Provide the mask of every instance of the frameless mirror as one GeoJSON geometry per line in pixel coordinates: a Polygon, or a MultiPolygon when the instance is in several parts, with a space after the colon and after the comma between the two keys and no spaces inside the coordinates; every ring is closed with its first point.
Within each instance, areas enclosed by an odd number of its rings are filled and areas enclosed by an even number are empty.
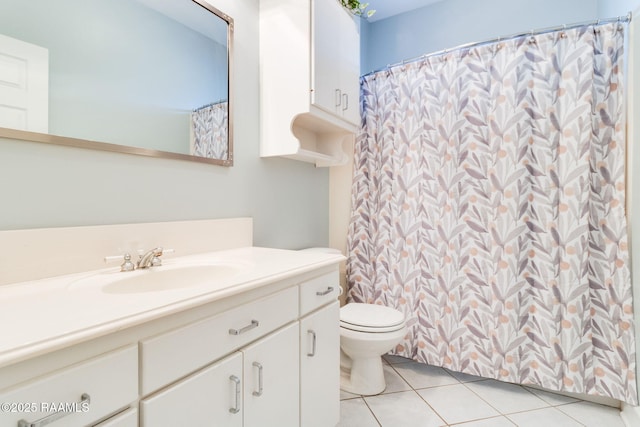
{"type": "Polygon", "coordinates": [[[196,161],[229,166],[233,164],[233,153],[230,86],[233,20],[202,0],[1,0],[0,5],[0,137],[196,161]]]}

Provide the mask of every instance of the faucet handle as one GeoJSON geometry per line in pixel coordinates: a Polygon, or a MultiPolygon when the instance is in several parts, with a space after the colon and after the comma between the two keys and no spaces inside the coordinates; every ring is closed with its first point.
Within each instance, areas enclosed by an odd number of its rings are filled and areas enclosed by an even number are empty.
{"type": "Polygon", "coordinates": [[[154,256],[151,262],[152,267],[153,266],[161,266],[162,264],[162,259],[159,257],[161,256],[168,253],[173,253],[175,249],[168,249],[158,248],[159,250],[154,256]]]}
{"type": "Polygon", "coordinates": [[[104,262],[121,261],[122,259],[121,270],[122,272],[126,272],[135,270],[135,265],[131,260],[131,256],[128,252],[123,255],[113,256],[108,256],[104,258],[104,262]]]}
{"type": "Polygon", "coordinates": [[[158,247],[146,252],[143,250],[138,250],[139,257],[138,264],[138,268],[144,268],[160,266],[162,265],[162,261],[161,256],[166,253],[173,253],[175,249],[164,249],[161,247],[158,247]]]}

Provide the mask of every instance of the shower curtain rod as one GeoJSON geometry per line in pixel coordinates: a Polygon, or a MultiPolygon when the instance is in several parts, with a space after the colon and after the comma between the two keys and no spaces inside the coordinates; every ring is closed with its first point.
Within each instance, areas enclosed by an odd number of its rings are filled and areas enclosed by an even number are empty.
{"type": "Polygon", "coordinates": [[[632,18],[632,14],[630,11],[627,15],[604,19],[600,19],[576,23],[568,25],[562,25],[540,29],[493,38],[484,41],[472,42],[441,50],[425,54],[388,65],[379,69],[374,70],[361,76],[361,78],[383,71],[388,70],[396,66],[403,65],[425,59],[430,57],[448,53],[455,50],[480,46],[497,42],[504,41],[528,35],[531,36],[543,34],[561,30],[567,30],[576,28],[587,25],[597,25],[618,22],[630,22],[632,18]]]}
{"type": "Polygon", "coordinates": [[[191,111],[196,112],[202,109],[214,106],[226,102],[226,99],[220,99],[220,100],[203,105],[191,111]]]}

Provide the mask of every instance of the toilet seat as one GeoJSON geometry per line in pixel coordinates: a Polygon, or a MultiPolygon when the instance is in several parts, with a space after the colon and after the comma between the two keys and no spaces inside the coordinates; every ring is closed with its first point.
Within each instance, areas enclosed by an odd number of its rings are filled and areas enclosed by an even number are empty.
{"type": "Polygon", "coordinates": [[[340,308],[340,327],[359,332],[378,333],[393,332],[404,328],[405,319],[403,313],[393,308],[380,305],[360,303],[350,303],[340,308]]]}

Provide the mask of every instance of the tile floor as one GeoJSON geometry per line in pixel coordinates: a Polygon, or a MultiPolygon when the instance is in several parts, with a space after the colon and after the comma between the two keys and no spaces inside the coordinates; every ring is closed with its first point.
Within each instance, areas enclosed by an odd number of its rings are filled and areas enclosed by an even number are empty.
{"type": "Polygon", "coordinates": [[[367,397],[341,392],[341,419],[339,427],[436,427],[449,426],[472,427],[506,427],[521,426],[568,427],[577,426],[600,427],[625,427],[617,409],[535,389],[472,376],[418,363],[396,356],[385,356],[385,375],[387,387],[383,394],[367,397]]]}

